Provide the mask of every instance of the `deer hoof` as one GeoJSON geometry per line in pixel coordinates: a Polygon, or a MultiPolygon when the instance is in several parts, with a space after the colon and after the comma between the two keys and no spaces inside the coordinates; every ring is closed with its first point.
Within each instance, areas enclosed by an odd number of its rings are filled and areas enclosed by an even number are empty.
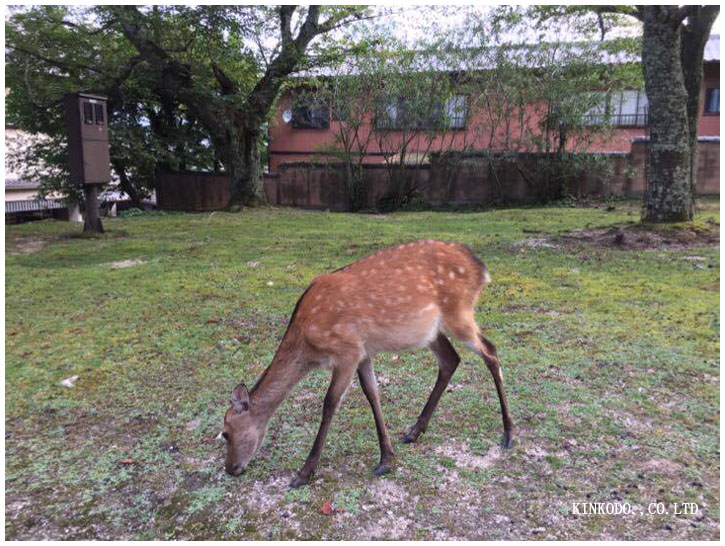
{"type": "Polygon", "coordinates": [[[504,434],[501,443],[502,448],[506,449],[510,449],[514,447],[514,441],[513,437],[509,434],[504,434]]]}
{"type": "Polygon", "coordinates": [[[401,438],[403,443],[415,443],[417,440],[417,435],[412,434],[410,433],[406,433],[401,438]]]}
{"type": "Polygon", "coordinates": [[[376,476],[381,476],[390,472],[391,472],[391,468],[386,464],[385,463],[381,463],[373,470],[373,474],[376,476]]]}
{"type": "Polygon", "coordinates": [[[308,479],[304,478],[298,476],[290,482],[289,487],[294,489],[303,486],[308,485],[308,479]]]}
{"type": "Polygon", "coordinates": [[[415,443],[419,437],[422,431],[418,431],[415,426],[402,436],[402,443],[415,443]]]}

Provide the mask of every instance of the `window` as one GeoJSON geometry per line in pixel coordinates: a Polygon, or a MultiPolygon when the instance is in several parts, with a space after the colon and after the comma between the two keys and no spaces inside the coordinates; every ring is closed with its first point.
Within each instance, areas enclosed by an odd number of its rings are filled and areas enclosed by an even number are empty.
{"type": "Polygon", "coordinates": [[[301,100],[292,108],[292,127],[298,129],[325,129],[329,128],[330,120],[330,111],[329,106],[326,102],[318,100],[301,100]]]}
{"type": "Polygon", "coordinates": [[[610,120],[611,124],[617,126],[641,127],[646,125],[648,104],[646,94],[642,91],[627,90],[612,93],[611,98],[611,106],[610,120]]]}
{"type": "Polygon", "coordinates": [[[386,105],[376,116],[376,128],[394,130],[411,129],[415,130],[430,129],[444,130],[449,129],[462,129],[466,127],[468,97],[464,95],[454,95],[445,101],[435,100],[431,104],[414,108],[403,97],[386,105]]]}
{"type": "Polygon", "coordinates": [[[447,101],[446,110],[446,114],[448,123],[448,127],[456,129],[462,129],[466,127],[467,109],[467,101],[468,97],[465,95],[454,95],[447,101]]]}
{"type": "Polygon", "coordinates": [[[83,104],[83,119],[86,124],[93,124],[94,121],[93,116],[93,106],[90,102],[84,101],[83,104]]]}
{"type": "Polygon", "coordinates": [[[94,104],[95,119],[95,123],[98,125],[103,125],[104,123],[104,118],[103,105],[101,104],[94,104]]]}
{"type": "Polygon", "coordinates": [[[704,114],[719,114],[720,110],[719,105],[719,88],[711,88],[706,90],[705,105],[704,114]]]}
{"type": "Polygon", "coordinates": [[[594,105],[585,113],[584,120],[585,124],[590,125],[599,125],[604,123],[606,118],[608,108],[607,107],[607,97],[605,93],[587,93],[586,98],[594,105]]]}
{"type": "Polygon", "coordinates": [[[606,95],[602,93],[592,93],[595,104],[585,115],[585,123],[589,125],[597,125],[607,122],[614,126],[631,127],[644,127],[647,123],[647,113],[648,103],[645,91],[625,90],[610,93],[606,95]]]}

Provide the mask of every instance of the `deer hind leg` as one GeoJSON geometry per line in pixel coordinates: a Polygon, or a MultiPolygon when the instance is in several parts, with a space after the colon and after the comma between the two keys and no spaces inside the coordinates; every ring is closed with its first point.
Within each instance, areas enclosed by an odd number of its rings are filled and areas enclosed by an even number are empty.
{"type": "Polygon", "coordinates": [[[333,370],[331,382],[329,386],[324,400],[322,421],[319,430],[312,448],[304,465],[299,472],[297,477],[290,483],[290,487],[294,488],[299,487],[308,483],[318,463],[329,427],[335,412],[351,383],[356,368],[356,364],[348,365],[351,363],[339,363],[333,370]]]}
{"type": "Polygon", "coordinates": [[[502,446],[507,449],[513,447],[513,426],[503,385],[503,377],[500,364],[495,346],[483,336],[475,323],[472,311],[459,314],[451,323],[445,325],[453,337],[468,344],[485,362],[493,378],[497,391],[501,409],[504,431],[502,442],[502,446]]]}
{"type": "Polygon", "coordinates": [[[508,449],[513,447],[513,424],[510,415],[503,384],[503,376],[495,345],[487,340],[481,333],[477,331],[476,338],[477,343],[473,343],[474,351],[483,358],[493,378],[498,395],[501,409],[504,431],[502,442],[502,447],[508,449]]]}
{"type": "Polygon", "coordinates": [[[360,363],[358,370],[358,377],[363,391],[367,399],[371,406],[375,421],[381,454],[379,465],[374,470],[374,474],[379,476],[391,471],[390,466],[394,458],[394,454],[392,446],[385,424],[382,413],[379,396],[378,386],[371,359],[367,358],[360,363]]]}
{"type": "Polygon", "coordinates": [[[429,421],[443,393],[460,362],[460,357],[445,336],[439,333],[437,338],[428,346],[436,356],[438,361],[439,371],[435,385],[417,421],[402,438],[405,443],[415,442],[421,433],[425,432],[429,421]]]}

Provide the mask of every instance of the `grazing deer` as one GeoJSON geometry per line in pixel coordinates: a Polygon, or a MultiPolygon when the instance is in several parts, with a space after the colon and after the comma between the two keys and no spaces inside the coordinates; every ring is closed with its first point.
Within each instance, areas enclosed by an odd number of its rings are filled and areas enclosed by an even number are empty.
{"type": "Polygon", "coordinates": [[[392,445],[384,422],[372,360],[377,353],[429,347],[437,358],[439,369],[437,381],[417,421],[403,437],[403,442],[415,442],[425,430],[440,398],[460,362],[460,358],[443,332],[465,343],[485,361],[494,379],[501,407],[504,430],[502,446],[511,448],[513,428],[504,391],[502,374],[494,345],[483,337],[474,320],[474,305],[483,286],[491,281],[485,266],[465,245],[430,240],[423,240],[386,249],[337,270],[314,279],[297,303],[282,341],[272,362],[250,391],[241,383],[232,392],[221,435],[226,441],[226,471],[233,475],[241,474],[261,445],[270,418],[295,385],[313,369],[322,368],[332,371],[332,378],[324,400],[321,425],[311,451],[304,465],[290,485],[294,487],[307,484],[317,465],[333,415],[357,372],[361,387],[372,408],[381,452],[380,462],[373,473],[380,476],[389,471],[394,457],[392,445]]]}

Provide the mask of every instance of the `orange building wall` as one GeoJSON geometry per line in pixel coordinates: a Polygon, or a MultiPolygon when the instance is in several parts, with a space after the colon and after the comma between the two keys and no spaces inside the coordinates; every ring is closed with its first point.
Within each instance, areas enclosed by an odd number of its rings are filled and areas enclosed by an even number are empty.
{"type": "MultiPolygon", "coordinates": [[[[276,173],[280,164],[284,162],[309,160],[315,155],[334,145],[336,132],[340,122],[330,121],[330,129],[296,129],[282,120],[282,113],[291,106],[291,95],[285,95],[279,100],[277,109],[270,123],[269,162],[270,173],[276,173]]],[[[505,127],[497,127],[493,138],[486,128],[492,125],[483,118],[483,113],[474,111],[466,129],[441,132],[430,144],[423,136],[409,145],[410,151],[466,150],[491,150],[518,149],[525,152],[513,141],[506,145],[504,136],[506,131],[505,127]]],[[[645,132],[643,128],[615,128],[608,134],[587,145],[586,150],[593,152],[630,152],[632,138],[644,136],[645,132]]],[[[698,134],[704,136],[720,136],[719,115],[703,115],[705,90],[712,87],[719,87],[719,63],[707,63],[704,67],[704,72],[701,113],[698,126],[698,134]]],[[[368,147],[365,162],[383,162],[382,152],[373,137],[368,147]]],[[[527,115],[530,124],[535,124],[540,116],[533,105],[527,115]]],[[[391,139],[401,138],[402,132],[388,132],[385,137],[391,139]]],[[[373,126],[372,119],[363,131],[362,138],[365,139],[373,126]]],[[[569,143],[575,145],[574,137],[569,143]]],[[[387,146],[388,150],[396,148],[387,146]]],[[[511,128],[511,132],[515,132],[515,128],[511,128]]]]}

